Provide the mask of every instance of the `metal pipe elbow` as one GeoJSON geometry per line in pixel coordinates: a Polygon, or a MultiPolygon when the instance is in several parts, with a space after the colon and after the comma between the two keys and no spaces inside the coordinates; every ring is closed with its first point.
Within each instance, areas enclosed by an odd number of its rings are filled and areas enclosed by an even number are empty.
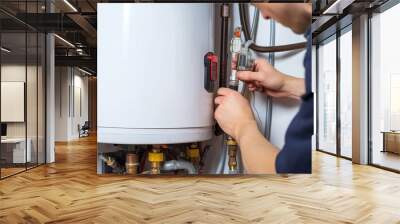
{"type": "Polygon", "coordinates": [[[187,161],[178,160],[180,161],[175,160],[165,161],[162,167],[162,170],[170,171],[175,170],[181,170],[179,169],[185,170],[189,173],[187,174],[197,174],[197,172],[193,164],[187,161]]]}

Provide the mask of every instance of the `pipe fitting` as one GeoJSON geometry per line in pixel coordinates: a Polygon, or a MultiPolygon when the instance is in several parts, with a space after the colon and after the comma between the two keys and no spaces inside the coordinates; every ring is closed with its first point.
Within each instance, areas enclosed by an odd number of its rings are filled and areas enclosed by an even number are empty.
{"type": "Polygon", "coordinates": [[[164,160],[164,154],[159,150],[161,149],[152,149],[152,151],[148,153],[148,161],[150,162],[151,166],[150,173],[153,174],[158,174],[162,173],[160,171],[161,164],[164,160]]]}
{"type": "Polygon", "coordinates": [[[161,169],[167,171],[181,170],[185,170],[189,173],[187,174],[197,174],[197,172],[193,164],[189,162],[180,160],[179,161],[175,160],[165,161],[161,169]]]}
{"type": "Polygon", "coordinates": [[[126,160],[125,164],[126,172],[127,174],[131,174],[136,175],[137,173],[138,168],[139,164],[138,162],[138,158],[137,154],[131,153],[127,153],[126,156],[126,160]]]}
{"type": "Polygon", "coordinates": [[[226,143],[228,150],[228,154],[229,158],[228,163],[229,170],[232,172],[237,171],[237,164],[238,166],[237,159],[237,147],[238,149],[237,143],[233,138],[229,136],[226,142],[226,143]]]}
{"type": "Polygon", "coordinates": [[[195,144],[191,144],[186,150],[186,156],[187,160],[188,160],[197,168],[199,168],[200,160],[200,149],[198,145],[199,144],[193,143],[195,144]]]}

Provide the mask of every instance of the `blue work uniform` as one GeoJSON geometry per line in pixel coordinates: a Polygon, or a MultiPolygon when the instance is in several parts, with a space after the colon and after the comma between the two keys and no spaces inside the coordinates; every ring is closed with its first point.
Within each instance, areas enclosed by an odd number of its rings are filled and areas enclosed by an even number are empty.
{"type": "Polygon", "coordinates": [[[311,173],[311,165],[312,157],[311,153],[312,149],[311,142],[313,131],[313,94],[311,88],[311,50],[312,44],[310,30],[305,35],[307,39],[307,51],[303,62],[305,69],[305,79],[306,93],[302,97],[302,103],[299,111],[291,122],[287,130],[285,137],[285,142],[284,146],[277,156],[276,163],[276,169],[277,173],[311,173]]]}

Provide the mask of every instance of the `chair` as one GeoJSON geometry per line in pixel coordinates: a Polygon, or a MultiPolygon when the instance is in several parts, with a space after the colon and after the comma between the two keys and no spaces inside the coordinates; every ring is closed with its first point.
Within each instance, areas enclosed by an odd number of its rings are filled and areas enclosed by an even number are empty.
{"type": "Polygon", "coordinates": [[[89,121],[85,121],[85,122],[80,128],[80,125],[78,125],[79,133],[79,138],[84,137],[85,137],[89,136],[89,132],[90,126],[89,121]]]}

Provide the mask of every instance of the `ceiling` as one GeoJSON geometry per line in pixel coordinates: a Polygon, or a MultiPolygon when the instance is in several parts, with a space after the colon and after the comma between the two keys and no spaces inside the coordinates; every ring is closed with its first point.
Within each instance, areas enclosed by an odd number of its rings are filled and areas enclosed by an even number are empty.
{"type": "Polygon", "coordinates": [[[90,0],[47,0],[47,5],[45,0],[0,0],[0,28],[2,32],[2,46],[12,49],[12,52],[6,54],[2,52],[3,59],[20,58],[27,53],[28,59],[38,51],[36,41],[31,39],[39,33],[50,32],[57,34],[55,41],[56,65],[65,65],[85,67],[92,71],[96,71],[96,54],[97,34],[96,30],[97,22],[97,3],[110,1],[90,0]],[[27,38],[25,38],[25,32],[28,32],[27,38]],[[35,35],[29,34],[32,31],[35,35]]]}
{"type": "Polygon", "coordinates": [[[313,19],[311,27],[313,38],[313,43],[315,44],[333,35],[338,31],[342,29],[351,24],[353,19],[363,14],[374,13],[378,10],[386,5],[391,5],[388,3],[394,2],[399,0],[330,0],[313,0],[313,19]]]}

